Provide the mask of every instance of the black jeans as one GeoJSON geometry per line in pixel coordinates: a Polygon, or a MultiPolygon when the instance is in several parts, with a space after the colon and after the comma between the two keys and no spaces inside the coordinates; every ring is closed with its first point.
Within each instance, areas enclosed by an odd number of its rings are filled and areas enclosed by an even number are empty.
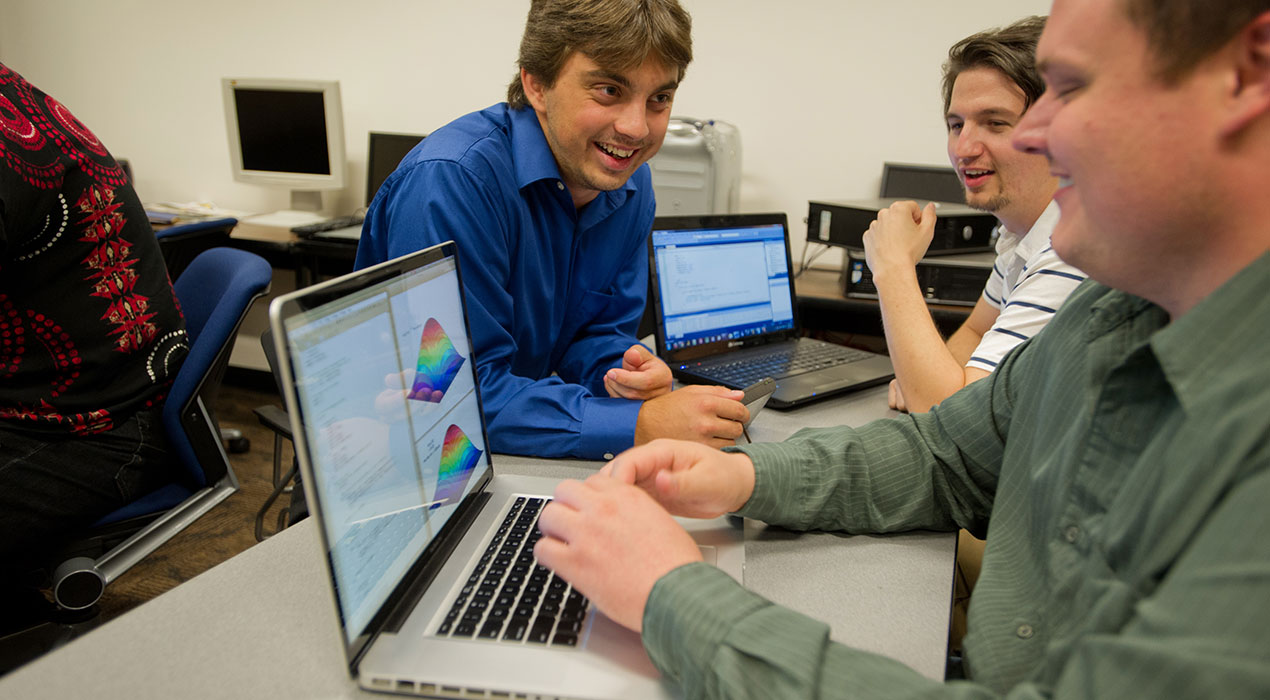
{"type": "Polygon", "coordinates": [[[0,560],[2,568],[42,563],[41,559],[101,517],[167,483],[176,472],[175,456],[170,454],[158,409],[141,411],[107,433],[81,437],[43,434],[16,430],[0,424],[0,560]]]}

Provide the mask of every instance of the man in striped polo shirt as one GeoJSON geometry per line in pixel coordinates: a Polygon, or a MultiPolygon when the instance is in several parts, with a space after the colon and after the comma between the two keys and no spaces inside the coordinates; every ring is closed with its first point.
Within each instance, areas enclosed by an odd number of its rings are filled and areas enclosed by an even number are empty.
{"type": "Polygon", "coordinates": [[[914,270],[930,243],[936,219],[934,204],[922,209],[914,202],[900,202],[881,212],[864,237],[866,256],[879,296],[888,348],[897,373],[889,394],[891,408],[923,413],[966,385],[988,375],[1010,350],[1039,331],[1085,275],[1059,259],[1050,246],[1050,234],[1060,215],[1052,197],[1058,186],[1043,157],[1019,152],[1010,146],[1012,130],[1045,88],[1034,63],[1035,47],[1045,24],[1045,17],[1029,17],[1009,26],[972,35],[954,45],[943,68],[943,91],[949,158],[964,186],[967,205],[993,213],[1000,221],[997,258],[986,288],[965,323],[945,343],[930,316],[914,270]]]}
{"type": "MultiPolygon", "coordinates": [[[[934,205],[921,209],[914,202],[900,202],[881,212],[864,237],[867,260],[877,286],[889,351],[897,373],[888,394],[891,408],[923,413],[965,386],[990,374],[1009,351],[1041,330],[1085,275],[1059,258],[1050,245],[1050,235],[1060,215],[1052,198],[1059,185],[1043,156],[1017,151],[1011,143],[1014,128],[1045,89],[1033,58],[1046,18],[1036,16],[965,38],[950,48],[942,79],[949,158],[963,184],[967,205],[993,213],[1000,221],[996,260],[985,289],[965,323],[944,343],[927,309],[914,269],[930,243],[936,218],[934,205]]],[[[985,543],[962,529],[959,540],[952,643],[957,649],[964,634],[967,604],[981,568],[985,543]]]]}

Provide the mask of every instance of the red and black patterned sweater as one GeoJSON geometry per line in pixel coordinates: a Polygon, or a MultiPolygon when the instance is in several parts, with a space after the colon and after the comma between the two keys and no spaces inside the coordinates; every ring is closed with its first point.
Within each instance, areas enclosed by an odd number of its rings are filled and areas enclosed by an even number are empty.
{"type": "Polygon", "coordinates": [[[11,428],[84,434],[102,433],[139,410],[161,401],[189,349],[184,323],[155,238],[141,203],[120,167],[99,140],[61,104],[0,63],[0,423],[11,428]]]}

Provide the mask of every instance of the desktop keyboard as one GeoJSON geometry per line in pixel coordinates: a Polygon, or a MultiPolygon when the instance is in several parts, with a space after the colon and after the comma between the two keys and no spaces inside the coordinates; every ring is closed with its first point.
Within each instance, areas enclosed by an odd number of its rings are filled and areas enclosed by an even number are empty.
{"type": "Polygon", "coordinates": [[[364,221],[364,216],[360,214],[337,217],[314,223],[295,226],[290,229],[293,233],[302,236],[310,236],[319,233],[360,225],[364,221]]]}
{"type": "Polygon", "coordinates": [[[762,355],[749,355],[742,359],[723,362],[709,366],[704,365],[695,369],[696,373],[714,380],[736,386],[747,386],[765,377],[777,379],[866,359],[873,357],[872,353],[824,342],[809,343],[805,341],[793,346],[762,355]]]}
{"type": "Polygon", "coordinates": [[[538,515],[549,499],[519,496],[470,575],[437,631],[438,636],[484,639],[515,643],[547,644],[572,647],[577,646],[580,632],[589,609],[589,601],[562,579],[535,561],[533,549],[541,534],[537,526],[538,515]]]}

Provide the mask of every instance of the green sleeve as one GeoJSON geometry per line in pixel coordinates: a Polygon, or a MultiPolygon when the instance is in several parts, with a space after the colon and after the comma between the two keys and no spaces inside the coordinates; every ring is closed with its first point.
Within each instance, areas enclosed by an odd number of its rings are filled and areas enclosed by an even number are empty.
{"type": "Polygon", "coordinates": [[[957,393],[929,413],[878,420],[859,428],[840,427],[802,430],[784,443],[762,443],[736,448],[752,458],[756,471],[755,493],[739,513],[769,523],[799,530],[832,530],[853,533],[885,533],[919,529],[948,530],[963,527],[981,535],[986,529],[999,474],[1009,416],[1009,368],[1004,366],[997,372],[957,393]]]}
{"type": "Polygon", "coordinates": [[[643,620],[645,648],[656,666],[682,689],[685,698],[753,698],[912,697],[940,692],[944,684],[924,677],[896,660],[831,642],[826,624],[772,603],[741,587],[728,575],[709,565],[697,563],[677,568],[658,581],[650,597],[643,620]]]}
{"type": "Polygon", "coordinates": [[[1086,620],[1082,624],[1093,627],[1077,637],[1072,650],[1050,649],[1050,660],[1065,659],[1053,686],[1028,680],[999,693],[969,681],[941,683],[924,677],[895,660],[831,642],[827,625],[775,604],[741,587],[730,576],[702,562],[683,566],[662,577],[651,591],[643,621],[643,643],[655,665],[690,698],[940,698],[944,699],[1087,697],[1264,698],[1270,690],[1270,629],[1266,611],[1270,609],[1270,522],[1270,472],[1264,469],[1234,490],[1198,533],[1154,594],[1137,603],[1129,620],[1086,620]]]}

